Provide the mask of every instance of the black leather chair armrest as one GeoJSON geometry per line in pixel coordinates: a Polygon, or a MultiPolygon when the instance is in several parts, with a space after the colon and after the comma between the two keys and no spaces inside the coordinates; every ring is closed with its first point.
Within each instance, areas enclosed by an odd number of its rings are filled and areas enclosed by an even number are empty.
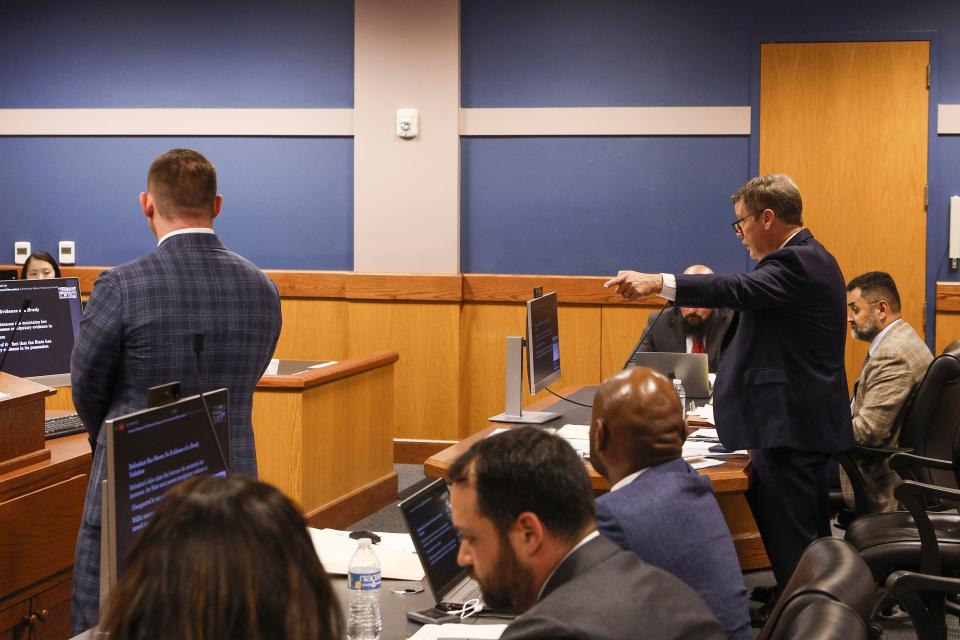
{"type": "Polygon", "coordinates": [[[907,479],[905,473],[909,471],[910,467],[914,465],[946,470],[953,470],[953,465],[952,461],[943,460],[925,457],[910,453],[896,453],[891,457],[890,462],[891,466],[902,478],[907,479]]]}
{"type": "Polygon", "coordinates": [[[960,490],[934,485],[925,484],[910,480],[907,480],[896,487],[895,492],[897,499],[903,501],[904,497],[915,496],[931,497],[948,502],[955,503],[960,503],[960,490]]]}
{"type": "Polygon", "coordinates": [[[960,579],[941,576],[934,576],[906,571],[896,571],[889,576],[885,584],[887,591],[896,598],[900,605],[910,615],[917,637],[921,640],[932,640],[945,637],[946,631],[943,613],[944,598],[929,598],[926,604],[918,592],[948,594],[960,594],[960,579]]]}
{"type": "Polygon", "coordinates": [[[873,505],[866,493],[865,482],[859,468],[850,456],[851,452],[856,451],[858,447],[852,449],[836,453],[834,456],[848,477],[854,498],[854,517],[858,517],[873,512],[873,505]]]}
{"type": "Polygon", "coordinates": [[[855,445],[852,450],[853,451],[860,455],[871,456],[892,456],[899,453],[913,453],[913,448],[895,447],[875,447],[864,445],[855,445]]]}

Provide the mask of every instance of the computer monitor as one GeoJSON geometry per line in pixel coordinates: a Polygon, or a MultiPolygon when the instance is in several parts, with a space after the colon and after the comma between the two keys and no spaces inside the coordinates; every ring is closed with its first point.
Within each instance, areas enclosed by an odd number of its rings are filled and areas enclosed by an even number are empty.
{"type": "MultiPolygon", "coordinates": [[[[106,421],[103,428],[107,430],[107,477],[103,489],[101,588],[108,591],[115,585],[125,566],[129,552],[168,488],[181,481],[197,475],[227,475],[198,394],[164,405],[117,417],[106,421]]],[[[228,389],[219,389],[204,394],[213,425],[228,457],[229,430],[228,389]]]]}
{"type": "Polygon", "coordinates": [[[82,313],[78,278],[54,278],[42,280],[0,280],[0,353],[12,342],[3,368],[5,372],[51,386],[65,386],[70,384],[70,359],[82,313]],[[14,327],[25,299],[30,300],[14,333],[14,327]]]}
{"type": "Polygon", "coordinates": [[[506,337],[505,396],[505,411],[489,419],[496,422],[539,424],[558,418],[561,414],[550,412],[537,412],[523,411],[521,398],[523,387],[522,383],[523,349],[527,354],[526,363],[529,393],[533,395],[547,388],[549,384],[561,377],[557,293],[542,294],[542,287],[534,288],[534,297],[526,302],[526,316],[527,334],[526,339],[516,336],[506,337]]]}
{"type": "Polygon", "coordinates": [[[560,378],[560,355],[558,321],[557,294],[552,292],[527,301],[527,368],[530,394],[538,393],[560,378]]]}

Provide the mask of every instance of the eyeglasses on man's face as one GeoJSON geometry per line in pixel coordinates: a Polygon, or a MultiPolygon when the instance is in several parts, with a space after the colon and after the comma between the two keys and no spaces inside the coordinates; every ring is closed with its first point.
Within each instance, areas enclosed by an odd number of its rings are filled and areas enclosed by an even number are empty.
{"type": "Polygon", "coordinates": [[[742,217],[738,218],[735,222],[731,223],[732,228],[737,236],[744,234],[743,233],[742,222],[748,218],[756,215],[752,213],[748,213],[742,217]]]}

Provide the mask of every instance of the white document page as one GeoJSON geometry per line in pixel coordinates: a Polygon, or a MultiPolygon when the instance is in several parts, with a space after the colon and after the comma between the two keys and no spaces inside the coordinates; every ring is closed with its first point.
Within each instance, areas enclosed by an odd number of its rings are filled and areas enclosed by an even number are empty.
{"type": "MultiPolygon", "coordinates": [[[[408,534],[377,533],[381,538],[381,543],[372,546],[381,565],[381,576],[388,579],[421,580],[426,576],[408,534]]],[[[314,546],[327,573],[331,574],[346,575],[349,563],[358,546],[357,540],[349,538],[349,532],[327,529],[308,528],[314,546]]]]}
{"type": "Polygon", "coordinates": [[[499,638],[506,628],[507,624],[492,624],[488,625],[468,624],[446,624],[425,624],[413,635],[408,640],[432,640],[436,639],[455,640],[495,640],[499,638]]]}

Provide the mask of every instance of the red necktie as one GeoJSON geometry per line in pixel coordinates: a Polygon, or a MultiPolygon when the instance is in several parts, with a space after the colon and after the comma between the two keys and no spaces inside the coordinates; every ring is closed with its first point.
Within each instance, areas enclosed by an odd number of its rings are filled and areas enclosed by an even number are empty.
{"type": "Polygon", "coordinates": [[[691,353],[705,353],[704,343],[701,339],[697,338],[693,338],[692,341],[691,353]]]}

